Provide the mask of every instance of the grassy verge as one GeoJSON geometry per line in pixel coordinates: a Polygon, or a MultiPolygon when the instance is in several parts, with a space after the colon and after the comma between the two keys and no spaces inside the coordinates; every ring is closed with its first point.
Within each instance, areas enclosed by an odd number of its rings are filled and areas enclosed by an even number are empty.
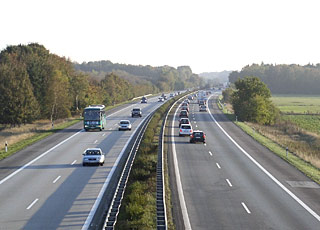
{"type": "Polygon", "coordinates": [[[249,126],[242,122],[235,122],[239,127],[256,140],[263,145],[283,159],[295,167],[306,175],[313,180],[320,184],[320,170],[309,163],[300,158],[294,154],[289,152],[287,157],[286,153],[286,149],[268,138],[260,134],[254,130],[249,126]]]}
{"type": "MultiPolygon", "coordinates": [[[[294,154],[289,152],[287,156],[285,147],[281,146],[275,142],[259,133],[243,122],[241,122],[235,121],[235,119],[234,115],[230,117],[230,114],[226,114],[224,110],[222,110],[227,116],[227,117],[237,125],[245,132],[261,144],[289,163],[295,167],[307,176],[316,182],[320,184],[320,170],[308,162],[305,161],[299,157],[294,154]]],[[[220,108],[221,110],[221,107],[218,102],[219,109],[220,108]]]]}
{"type": "Polygon", "coordinates": [[[8,148],[8,152],[4,152],[6,151],[4,149],[0,151],[0,160],[5,158],[26,147],[50,135],[66,128],[80,121],[80,119],[74,119],[72,120],[67,122],[61,123],[63,124],[56,125],[54,129],[47,130],[43,130],[39,133],[32,136],[16,143],[9,146],[8,148]]]}
{"type": "MultiPolygon", "coordinates": [[[[123,200],[115,229],[136,229],[143,230],[156,229],[156,172],[159,138],[161,128],[163,120],[168,109],[171,105],[183,95],[170,100],[160,107],[155,113],[148,126],[144,135],[131,170],[126,191],[123,200]]],[[[169,221],[170,229],[173,229],[173,221],[169,221]]]]}

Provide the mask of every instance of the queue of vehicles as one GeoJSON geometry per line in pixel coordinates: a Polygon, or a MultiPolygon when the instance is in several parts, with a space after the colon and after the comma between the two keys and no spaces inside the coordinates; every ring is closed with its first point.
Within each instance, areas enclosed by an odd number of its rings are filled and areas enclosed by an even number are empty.
{"type": "MultiPolygon", "coordinates": [[[[181,103],[179,117],[179,136],[189,136],[190,140],[189,139],[190,143],[194,143],[199,142],[206,143],[206,136],[204,132],[200,130],[193,130],[191,123],[189,119],[189,106],[190,102],[194,100],[194,96],[190,95],[188,98],[181,103]]],[[[206,105],[200,105],[199,109],[203,111],[205,108],[205,112],[207,109],[206,105]]]]}
{"type": "MultiPolygon", "coordinates": [[[[179,136],[190,136],[190,143],[202,142],[205,143],[205,135],[203,131],[197,130],[193,130],[191,123],[189,119],[189,107],[190,101],[194,100],[194,96],[189,96],[187,100],[186,98],[181,105],[181,110],[179,114],[180,119],[179,122],[179,136]]],[[[84,109],[83,115],[84,119],[84,127],[85,131],[97,129],[101,131],[106,127],[106,114],[104,105],[90,105],[84,109]]],[[[100,148],[87,148],[83,154],[83,166],[96,164],[99,165],[103,165],[105,160],[105,155],[100,148]]],[[[131,131],[132,125],[130,120],[122,120],[119,122],[118,131],[127,130],[131,131]]],[[[140,107],[136,107],[131,110],[131,117],[142,117],[142,111],[140,107]]],[[[200,106],[199,111],[207,111],[206,103],[206,99],[203,105],[198,98],[199,106],[200,106]]],[[[162,96],[158,98],[158,102],[162,102],[167,99],[166,95],[162,94],[162,96]]],[[[141,103],[147,103],[147,97],[143,96],[141,99],[141,103]]],[[[169,97],[173,97],[175,96],[172,92],[169,97]]]]}

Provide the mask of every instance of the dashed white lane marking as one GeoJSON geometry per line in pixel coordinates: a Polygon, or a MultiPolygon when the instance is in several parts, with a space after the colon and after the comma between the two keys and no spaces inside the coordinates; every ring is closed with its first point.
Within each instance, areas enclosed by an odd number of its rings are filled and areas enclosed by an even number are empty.
{"type": "Polygon", "coordinates": [[[248,214],[251,214],[251,212],[248,208],[244,202],[241,203],[244,208],[248,214]]]}
{"type": "Polygon", "coordinates": [[[105,133],[103,133],[102,136],[105,136],[105,133]]]}
{"type": "Polygon", "coordinates": [[[72,165],[74,165],[77,161],[78,160],[74,160],[71,164],[72,165]]]}
{"type": "Polygon", "coordinates": [[[194,121],[195,124],[198,122],[194,121]]]}
{"type": "Polygon", "coordinates": [[[210,150],[209,152],[210,156],[213,156],[212,152],[210,150]]]}
{"type": "Polygon", "coordinates": [[[232,185],[230,181],[228,180],[230,179],[226,179],[226,180],[230,187],[232,187],[232,185]]]}
{"type": "Polygon", "coordinates": [[[98,141],[99,140],[95,140],[94,144],[96,144],[98,141]]]}
{"type": "Polygon", "coordinates": [[[197,124],[196,127],[198,127],[197,124]]]}
{"type": "Polygon", "coordinates": [[[216,164],[219,169],[221,169],[221,167],[217,162],[216,164]]]}
{"type": "Polygon", "coordinates": [[[61,177],[62,176],[58,176],[53,182],[54,183],[56,183],[61,177]]]}
{"type": "Polygon", "coordinates": [[[320,216],[307,205],[301,200],[293,193],[287,188],[279,181],[268,171],[261,165],[248,153],[226,132],[216,120],[212,114],[211,115],[210,108],[208,111],[212,119],[221,130],[229,139],[232,142],[239,148],[244,155],[245,155],[259,168],[270,178],[281,188],[298,203],[314,217],[319,221],[320,221],[320,216]]]}
{"type": "Polygon", "coordinates": [[[32,208],[33,205],[37,202],[38,202],[39,199],[35,199],[26,209],[28,210],[32,208]]]}
{"type": "Polygon", "coordinates": [[[112,128],[109,128],[109,130],[112,130],[112,128]]]}

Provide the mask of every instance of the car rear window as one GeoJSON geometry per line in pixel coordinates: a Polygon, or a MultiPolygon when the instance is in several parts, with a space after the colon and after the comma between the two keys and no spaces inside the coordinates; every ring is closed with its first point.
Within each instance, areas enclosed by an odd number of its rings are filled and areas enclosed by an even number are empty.
{"type": "Polygon", "coordinates": [[[101,152],[98,150],[87,150],[86,153],[86,155],[101,155],[101,152]]]}
{"type": "Polygon", "coordinates": [[[201,132],[194,132],[194,136],[199,137],[203,136],[203,133],[201,132]]]}
{"type": "Polygon", "coordinates": [[[191,129],[191,126],[189,125],[182,125],[181,128],[184,129],[191,129]]]}
{"type": "Polygon", "coordinates": [[[119,123],[124,124],[129,124],[129,121],[122,121],[119,123]]]}

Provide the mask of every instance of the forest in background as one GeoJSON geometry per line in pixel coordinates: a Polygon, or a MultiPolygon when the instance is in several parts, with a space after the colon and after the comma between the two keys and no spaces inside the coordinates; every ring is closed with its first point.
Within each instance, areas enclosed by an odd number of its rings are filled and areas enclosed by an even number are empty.
{"type": "Polygon", "coordinates": [[[265,64],[254,64],[246,66],[239,72],[234,70],[229,76],[229,81],[234,84],[238,78],[251,77],[258,77],[266,84],[273,94],[299,94],[320,95],[320,64],[312,65],[311,64],[303,66],[294,64],[290,65],[285,65],[283,64],[279,65],[265,64]]]}
{"type": "Polygon", "coordinates": [[[93,62],[85,62],[81,64],[74,63],[75,69],[89,75],[98,80],[103,78],[107,74],[113,73],[122,78],[128,81],[134,85],[144,84],[151,85],[155,86],[160,92],[164,91],[177,90],[181,90],[200,86],[204,87],[204,81],[196,74],[194,74],[189,66],[181,66],[176,68],[168,66],[153,67],[149,65],[148,66],[138,65],[132,65],[113,63],[110,61],[97,61],[93,62]]]}
{"type": "Polygon", "coordinates": [[[172,90],[180,90],[191,87],[197,87],[201,85],[201,81],[198,75],[193,74],[190,67],[184,66],[176,69],[168,66],[161,67],[122,65],[116,63],[117,68],[113,66],[112,71],[107,71],[106,67],[111,63],[106,61],[85,63],[78,65],[63,57],[53,54],[42,45],[35,43],[25,45],[9,46],[0,52],[0,124],[9,125],[13,126],[22,124],[31,123],[38,119],[49,119],[52,121],[57,119],[70,117],[73,114],[79,114],[83,108],[91,104],[104,104],[107,106],[122,102],[142,95],[172,90]],[[79,66],[83,66],[81,72],[79,66]]]}

